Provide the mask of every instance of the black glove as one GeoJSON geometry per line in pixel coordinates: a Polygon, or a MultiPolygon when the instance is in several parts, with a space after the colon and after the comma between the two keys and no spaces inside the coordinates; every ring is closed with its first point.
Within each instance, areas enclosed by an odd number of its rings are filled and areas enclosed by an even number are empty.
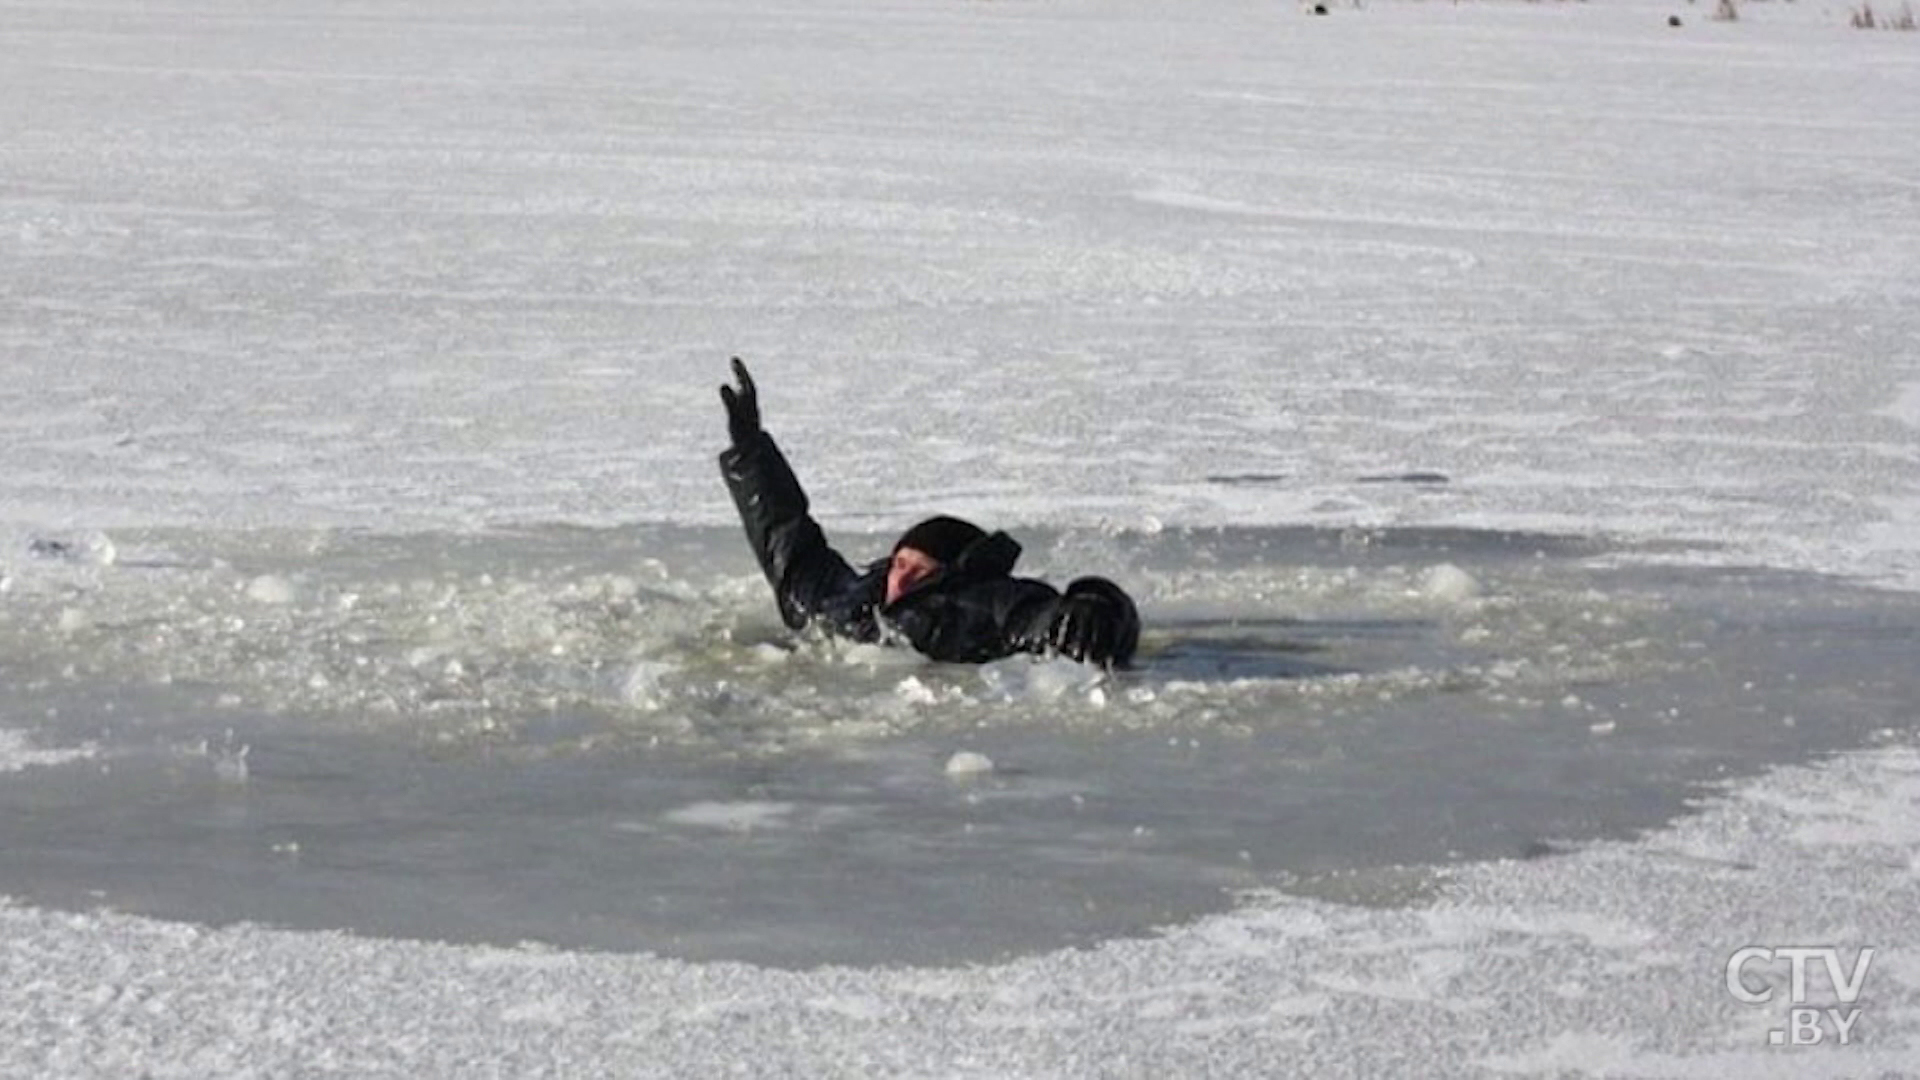
{"type": "Polygon", "coordinates": [[[754,440],[761,431],[761,421],[755,384],[741,359],[735,356],[731,361],[732,372],[740,385],[737,392],[733,386],[721,385],[719,392],[727,412],[730,437],[735,446],[745,446],[754,440]]]}
{"type": "Polygon", "coordinates": [[[1129,666],[1137,645],[1140,627],[1136,608],[1125,592],[1106,578],[1084,577],[1071,583],[1056,607],[1049,624],[1046,638],[1048,649],[1077,661],[1122,668],[1129,666]]]}

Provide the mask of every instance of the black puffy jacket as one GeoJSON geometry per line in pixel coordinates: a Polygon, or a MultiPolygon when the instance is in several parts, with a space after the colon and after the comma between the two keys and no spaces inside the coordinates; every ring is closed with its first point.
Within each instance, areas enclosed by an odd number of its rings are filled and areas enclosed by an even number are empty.
{"type": "Polygon", "coordinates": [[[783,622],[793,630],[816,624],[836,635],[867,643],[884,639],[890,627],[931,659],[952,662],[989,662],[1018,652],[1045,652],[1047,631],[1061,594],[1045,581],[1011,576],[1021,548],[1003,532],[990,533],[889,605],[884,604],[888,558],[856,569],[827,544],[823,531],[810,515],[807,497],[773,438],[762,430],[744,444],[733,446],[720,455],[721,472],[742,518],[750,544],[776,595],[783,622]]]}

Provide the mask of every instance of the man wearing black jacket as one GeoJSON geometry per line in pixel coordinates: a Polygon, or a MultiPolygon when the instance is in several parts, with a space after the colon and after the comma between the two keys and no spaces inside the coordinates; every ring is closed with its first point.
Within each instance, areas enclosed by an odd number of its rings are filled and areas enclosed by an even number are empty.
{"type": "Polygon", "coordinates": [[[918,523],[897,541],[888,557],[857,570],[827,544],[822,530],[809,514],[809,501],[773,438],[761,427],[756,388],[743,363],[736,357],[731,366],[739,387],[721,386],[732,444],[720,457],[721,470],[760,565],[774,590],[783,622],[794,630],[818,623],[831,633],[867,643],[903,637],[920,652],[938,661],[979,663],[1019,653],[1053,654],[1108,667],[1128,667],[1138,643],[1139,621],[1133,601],[1114,583],[1098,576],[1075,579],[1063,593],[1044,582],[1011,575],[1021,547],[1003,532],[989,533],[956,517],[937,516],[918,523]]]}

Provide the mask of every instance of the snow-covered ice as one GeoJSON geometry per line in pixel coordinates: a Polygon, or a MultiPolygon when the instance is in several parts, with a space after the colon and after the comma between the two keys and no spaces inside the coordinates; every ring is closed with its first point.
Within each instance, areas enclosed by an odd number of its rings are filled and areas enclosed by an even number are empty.
{"type": "MultiPolygon", "coordinates": [[[[703,874],[799,851],[841,879],[901,809],[980,825],[950,851],[873,844],[936,903],[1047,884],[953,856],[1017,836],[1069,846],[1085,836],[1019,832],[1024,808],[1074,808],[1145,882],[1173,867],[1248,889],[1225,910],[1181,903],[1165,932],[937,969],[856,962],[786,969],[632,953],[428,942],[222,924],[258,911],[126,903],[179,921],[92,910],[85,892],[0,907],[0,1075],[1413,1075],[1920,1076],[1920,966],[1908,945],[1920,892],[1913,599],[1920,586],[1920,132],[1905,113],[1920,83],[1915,34],[1855,30],[1838,0],[1744,3],[1731,23],[1683,2],[1291,4],[1225,0],[522,2],[359,4],[17,0],[0,19],[0,782],[12,858],[62,872],[0,878],[4,896],[145,875],[176,899],[210,868],[255,874],[241,900],[325,881],[288,925],[330,926],[361,881],[393,934],[434,938],[436,911],[488,920],[494,889],[565,890],[567,813],[602,815],[594,853],[678,849],[703,874]],[[934,509],[1013,527],[1041,570],[1114,572],[1141,588],[1160,673],[1108,684],[1055,664],[940,673],[895,652],[789,643],[772,625],[713,470],[725,357],[753,363],[768,416],[836,535],[867,543],[934,509]],[[1262,737],[1320,755],[1281,796],[1336,805],[1337,777],[1391,777],[1398,791],[1328,820],[1416,847],[1408,857],[1273,881],[1175,820],[1162,787],[1128,818],[1102,792],[1159,780],[1148,746],[1219,764],[1262,737]],[[1876,947],[1854,1046],[1772,1047],[1786,1005],[1743,1006],[1725,990],[1726,959],[1744,945],[1876,947]],[[1599,774],[1589,822],[1444,858],[1449,817],[1510,825],[1554,777],[1543,730],[1599,774]],[[343,864],[279,814],[421,862],[497,832],[510,865],[456,897],[343,864]],[[696,761],[623,805],[614,765],[696,761]],[[418,808],[471,805],[472,837],[433,833],[418,808]],[[174,856],[181,833],[215,837],[205,868],[174,856]],[[1657,602],[1659,580],[1727,616],[1657,602]],[[960,752],[990,757],[992,772],[944,776],[960,752]],[[796,782],[796,744],[832,763],[796,782]],[[367,818],[331,820],[352,791],[367,818]]],[[[703,955],[741,955],[732,909],[716,901],[703,955]]]]}

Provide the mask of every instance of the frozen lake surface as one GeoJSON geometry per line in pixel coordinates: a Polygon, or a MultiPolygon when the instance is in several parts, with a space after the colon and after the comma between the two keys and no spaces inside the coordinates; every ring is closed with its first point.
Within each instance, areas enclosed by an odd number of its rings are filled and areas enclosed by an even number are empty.
{"type": "Polygon", "coordinates": [[[0,896],[0,1074],[28,1076],[1313,1076],[1839,1076],[1920,1074],[1920,969],[1907,946],[1920,897],[1914,590],[1920,587],[1920,141],[1916,34],[1852,29],[1850,2],[1740,3],[1737,22],[1677,0],[1338,4],[1326,18],[1264,0],[699,0],[216,0],[165,9],[132,0],[13,0],[0,25],[0,896]],[[714,390],[732,353],[755,365],[768,415],[832,534],[861,549],[937,510],[1015,530],[1039,574],[1109,573],[1142,595],[1151,663],[1108,684],[1059,664],[930,669],[906,655],[791,643],[776,629],[712,466],[723,435],[714,390]],[[1852,1045],[1776,1047],[1788,1006],[1734,1000],[1724,970],[1736,948],[1879,948],[1852,1045]]]}
{"type": "Polygon", "coordinates": [[[1664,825],[1713,784],[1883,739],[1919,691],[1920,600],[1794,572],[1643,565],[1654,552],[1570,537],[1457,530],[1200,529],[1124,535],[1041,532],[1031,536],[1036,570],[1072,565],[1091,549],[1140,590],[1149,628],[1139,669],[1107,678],[1073,664],[1017,659],[981,668],[930,665],[908,651],[788,639],[735,529],[650,527],[391,537],[333,531],[216,537],[178,532],[120,538],[111,567],[55,561],[20,574],[0,630],[9,727],[29,721],[36,747],[68,762],[21,773],[0,789],[0,875],[22,899],[65,906],[461,941],[522,942],[785,965],[961,963],[1139,934],[1226,908],[1239,891],[1271,889],[1346,903],[1393,907],[1430,901],[1445,866],[1465,860],[1535,857],[1664,825]],[[948,771],[959,753],[985,754],[990,771],[948,771]]]}

